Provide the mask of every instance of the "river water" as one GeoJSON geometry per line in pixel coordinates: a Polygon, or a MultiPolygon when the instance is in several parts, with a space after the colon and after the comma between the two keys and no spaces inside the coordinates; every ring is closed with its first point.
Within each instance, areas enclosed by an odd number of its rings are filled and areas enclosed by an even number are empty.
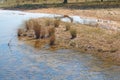
{"type": "Polygon", "coordinates": [[[26,20],[30,18],[41,17],[53,17],[56,15],[45,14],[25,13],[17,11],[0,10],[0,80],[120,80],[120,67],[116,65],[112,65],[104,62],[94,57],[89,54],[84,54],[76,51],[65,49],[61,49],[56,51],[42,50],[35,49],[34,47],[28,45],[17,39],[16,32],[20,25],[26,20]]]}

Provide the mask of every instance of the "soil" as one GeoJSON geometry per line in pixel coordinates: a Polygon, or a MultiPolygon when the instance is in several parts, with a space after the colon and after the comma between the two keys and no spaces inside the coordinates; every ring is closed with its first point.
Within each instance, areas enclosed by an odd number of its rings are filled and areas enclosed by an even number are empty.
{"type": "Polygon", "coordinates": [[[47,13],[56,14],[69,15],[69,16],[72,15],[72,16],[75,15],[83,17],[95,18],[100,19],[110,20],[120,22],[120,8],[115,8],[111,9],[113,8],[109,9],[89,9],[91,10],[87,9],[86,10],[80,9],[70,9],[56,8],[46,8],[48,9],[44,8],[46,9],[42,8],[44,9],[39,9],[29,10],[25,10],[26,12],[39,13],[47,13]]]}

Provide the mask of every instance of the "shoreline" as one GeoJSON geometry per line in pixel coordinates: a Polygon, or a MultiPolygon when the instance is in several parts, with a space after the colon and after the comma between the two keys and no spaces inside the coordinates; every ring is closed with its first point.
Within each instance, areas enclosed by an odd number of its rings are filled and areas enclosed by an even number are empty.
{"type": "Polygon", "coordinates": [[[44,13],[53,14],[64,15],[73,16],[77,16],[84,19],[84,18],[87,19],[93,19],[99,21],[97,22],[98,26],[104,26],[103,28],[115,30],[120,29],[120,15],[119,17],[120,13],[120,8],[112,9],[94,9],[96,10],[92,9],[93,10],[89,9],[91,10],[86,10],[76,9],[78,10],[74,9],[70,9],[56,8],[50,8],[46,9],[42,9],[28,10],[24,10],[24,12],[37,13],[44,13]],[[109,25],[109,27],[106,26],[109,25]]]}
{"type": "MultiPolygon", "coordinates": [[[[86,25],[78,24],[71,23],[70,25],[72,30],[74,27],[77,31],[77,37],[73,39],[71,39],[71,36],[69,31],[65,31],[66,28],[65,25],[67,23],[61,22],[59,27],[55,28],[55,31],[56,45],[52,47],[55,49],[63,48],[68,49],[72,49],[77,50],[83,53],[87,53],[98,57],[99,58],[100,58],[105,61],[109,62],[113,64],[120,65],[120,48],[119,41],[120,37],[119,36],[120,32],[113,31],[104,29],[103,28],[95,27],[91,27],[86,25]]],[[[34,47],[38,47],[38,48],[42,46],[43,48],[44,46],[44,42],[45,44],[47,43],[48,45],[49,39],[44,38],[46,39],[34,39],[30,41],[26,41],[26,43],[33,46],[34,47]]],[[[39,18],[37,19],[33,19],[33,22],[37,20],[40,20],[42,26],[43,25],[47,23],[44,23],[44,21],[47,22],[43,19],[39,19],[39,18]]],[[[52,24],[53,22],[53,20],[49,20],[51,21],[52,24]]],[[[47,27],[44,27],[48,29],[50,28],[46,26],[47,27]]],[[[25,38],[23,37],[23,39],[27,39],[25,38]]],[[[50,25],[53,26],[53,24],[50,25]]],[[[47,29],[43,29],[45,30],[47,29]]]]}
{"type": "Polygon", "coordinates": [[[22,10],[26,12],[39,13],[45,13],[58,14],[65,15],[74,16],[78,15],[76,16],[81,16],[91,18],[103,19],[108,20],[118,21],[119,23],[120,19],[120,15],[119,17],[120,13],[120,8],[112,9],[89,9],[91,10],[87,9],[89,10],[75,9],[71,9],[57,8],[48,8],[46,9],[42,8],[44,9],[40,9],[26,10],[22,10]]]}
{"type": "MultiPolygon", "coordinates": [[[[78,25],[80,28],[76,27],[81,31],[77,31],[80,33],[77,38],[78,39],[75,39],[71,41],[70,40],[70,44],[72,47],[70,48],[70,46],[67,48],[73,49],[77,50],[84,53],[89,53],[102,59],[103,60],[107,61],[114,64],[120,65],[120,55],[119,51],[120,51],[118,48],[119,48],[119,43],[118,39],[119,39],[119,33],[117,36],[118,38],[117,41],[114,40],[114,36],[115,38],[116,36],[117,35],[113,35],[117,33],[114,31],[102,29],[99,30],[99,28],[87,26],[85,25],[80,25],[82,24],[78,25]],[[107,35],[102,41],[102,39],[104,36],[102,36],[105,31],[105,36],[106,34],[107,33],[108,37],[109,35],[108,40],[107,38],[107,35]],[[101,35],[101,30],[104,31],[101,35]],[[83,32],[86,31],[87,31],[91,33],[83,32]],[[87,38],[91,38],[91,41],[89,39],[87,38]],[[92,40],[91,36],[92,37],[94,38],[92,40]],[[97,36],[96,34],[97,32],[97,36]],[[107,39],[106,41],[105,39],[106,39],[107,39]],[[111,47],[112,45],[112,49],[111,47]],[[96,39],[98,40],[95,40],[96,39]],[[113,42],[112,40],[113,39],[113,42]],[[76,48],[73,48],[74,47],[76,48]]],[[[56,14],[60,14],[65,15],[70,14],[67,16],[72,16],[76,15],[85,17],[102,19],[104,19],[102,20],[107,19],[106,17],[103,17],[107,15],[108,19],[111,20],[115,21],[119,23],[120,18],[119,18],[120,16],[118,16],[120,13],[120,9],[113,9],[115,10],[109,9],[93,10],[72,10],[68,9],[54,8],[49,8],[47,9],[43,9],[27,10],[19,10],[19,11],[35,13],[43,13],[56,14]],[[105,14],[99,15],[99,14],[103,13],[103,10],[105,14]],[[110,14],[113,10],[114,11],[112,15],[110,14]],[[94,15],[95,14],[97,15],[94,15]],[[114,15],[115,14],[117,15],[114,15]]],[[[64,32],[62,28],[62,31],[62,32],[67,35],[59,35],[61,36],[57,35],[62,38],[64,39],[61,40],[57,42],[63,41],[61,45],[66,44],[66,42],[69,43],[70,35],[68,37],[68,32],[64,32]],[[68,41],[65,41],[66,40],[68,41]]],[[[61,34],[61,32],[57,32],[60,34],[61,34]]],[[[61,28],[57,28],[60,29],[61,29],[61,28]]],[[[59,31],[58,29],[57,31],[59,31]]]]}

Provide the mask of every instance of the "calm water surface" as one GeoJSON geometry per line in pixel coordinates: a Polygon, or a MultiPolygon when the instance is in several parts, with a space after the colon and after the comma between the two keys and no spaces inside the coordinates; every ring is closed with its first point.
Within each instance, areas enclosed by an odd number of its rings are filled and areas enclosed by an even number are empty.
{"type": "Polygon", "coordinates": [[[40,14],[24,13],[17,11],[10,11],[0,10],[0,80],[120,80],[120,67],[115,65],[106,64],[92,56],[88,54],[83,54],[79,52],[70,50],[64,50],[66,49],[54,51],[41,50],[37,50],[34,48],[18,40],[16,36],[16,31],[23,22],[28,19],[34,17],[54,17],[54,15],[44,14],[40,14]],[[11,43],[9,48],[8,44],[9,42],[11,43]]]}

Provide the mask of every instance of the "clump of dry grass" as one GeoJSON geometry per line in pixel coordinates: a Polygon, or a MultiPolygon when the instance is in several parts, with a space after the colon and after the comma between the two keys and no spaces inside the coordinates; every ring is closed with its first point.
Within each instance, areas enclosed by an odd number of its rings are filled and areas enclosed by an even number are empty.
{"type": "Polygon", "coordinates": [[[54,20],[54,27],[59,27],[60,23],[60,20],[54,20]]]}
{"type": "Polygon", "coordinates": [[[69,23],[65,23],[65,25],[66,31],[70,30],[71,26],[71,24],[69,23]]]}
{"type": "Polygon", "coordinates": [[[55,34],[52,34],[50,37],[49,45],[51,45],[51,46],[55,44],[55,34]]]}
{"type": "Polygon", "coordinates": [[[75,28],[71,28],[73,29],[70,29],[71,39],[72,39],[76,38],[77,34],[77,32],[75,28]]]}
{"type": "MultiPolygon", "coordinates": [[[[35,35],[36,37],[36,39],[43,38],[37,41],[42,41],[38,44],[37,42],[36,44],[37,46],[41,46],[41,42],[42,43],[46,40],[47,40],[43,45],[47,43],[51,46],[57,44],[59,45],[56,47],[63,47],[67,46],[69,48],[74,48],[86,53],[91,53],[99,56],[100,57],[106,58],[107,56],[107,60],[111,60],[116,59],[116,57],[119,58],[119,57],[115,55],[119,55],[120,51],[120,47],[119,43],[120,37],[120,32],[118,32],[107,30],[97,27],[91,27],[84,25],[80,24],[66,23],[61,21],[61,25],[62,26],[58,27],[60,23],[55,22],[55,20],[50,20],[53,21],[53,25],[49,25],[49,21],[47,23],[46,19],[33,19],[31,24],[31,22],[28,23],[33,25],[32,26],[30,25],[32,27],[34,37],[35,35]],[[46,36],[49,38],[44,39],[45,37],[46,36]],[[72,38],[74,40],[71,40],[72,38]],[[44,26],[46,25],[47,27],[44,26]],[[57,27],[59,28],[54,28],[57,27]],[[70,38],[71,35],[71,39],[70,38]],[[73,25],[75,26],[72,26],[73,25]],[[65,30],[67,31],[64,31],[65,30]],[[109,56],[109,59],[108,58],[109,56]]],[[[22,29],[18,30],[18,36],[19,36],[23,35],[23,31],[21,30],[22,29]]],[[[27,29],[28,31],[26,32],[25,32],[26,28],[25,30],[24,28],[24,33],[30,34],[28,33],[30,32],[29,30],[30,28],[27,29]]],[[[119,62],[120,60],[120,59],[118,60],[119,62]]],[[[29,37],[28,34],[27,36],[29,37]]]]}
{"type": "Polygon", "coordinates": [[[48,37],[50,38],[49,41],[49,45],[51,45],[51,46],[55,44],[55,27],[50,27],[48,30],[48,37]]]}
{"type": "Polygon", "coordinates": [[[29,20],[25,22],[26,31],[28,31],[33,28],[34,24],[34,20],[32,19],[29,20]]]}
{"type": "Polygon", "coordinates": [[[55,28],[53,27],[49,27],[48,32],[48,37],[52,36],[55,32],[55,28]]]}
{"type": "Polygon", "coordinates": [[[18,29],[17,34],[19,36],[24,36],[24,29],[18,29]]]}
{"type": "Polygon", "coordinates": [[[113,34],[113,38],[120,39],[120,32],[115,32],[117,33],[113,34]]]}
{"type": "Polygon", "coordinates": [[[43,27],[41,27],[41,33],[39,34],[41,34],[40,38],[41,36],[41,39],[45,38],[46,32],[45,28],[43,27]]]}
{"type": "Polygon", "coordinates": [[[41,25],[36,22],[36,23],[33,29],[34,29],[35,35],[37,40],[38,39],[40,38],[41,26],[41,25]]]}
{"type": "Polygon", "coordinates": [[[45,22],[45,26],[50,26],[51,22],[51,20],[50,19],[46,19],[45,22]]]}

